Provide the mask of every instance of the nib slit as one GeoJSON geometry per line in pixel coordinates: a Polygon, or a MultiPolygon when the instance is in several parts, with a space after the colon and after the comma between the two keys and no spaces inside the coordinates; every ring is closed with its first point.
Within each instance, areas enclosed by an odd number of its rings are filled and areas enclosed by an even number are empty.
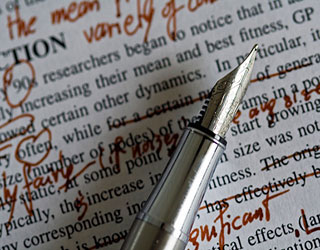
{"type": "Polygon", "coordinates": [[[217,82],[211,91],[207,100],[205,101],[198,117],[198,123],[204,127],[223,137],[224,137],[232,121],[245,94],[249,84],[254,62],[258,48],[256,43],[247,57],[240,65],[217,82]]]}

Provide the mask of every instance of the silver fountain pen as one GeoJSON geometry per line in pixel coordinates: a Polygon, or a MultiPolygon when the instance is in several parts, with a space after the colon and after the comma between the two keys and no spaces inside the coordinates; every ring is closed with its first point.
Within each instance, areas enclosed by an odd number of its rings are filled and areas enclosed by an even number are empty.
{"type": "Polygon", "coordinates": [[[256,44],[243,63],[217,82],[211,91],[201,110],[196,122],[188,126],[185,130],[173,155],[164,171],[161,179],[149,197],[147,203],[137,216],[121,249],[124,250],[183,250],[188,242],[189,234],[196,216],[208,184],[212,177],[217,164],[226,146],[226,142],[224,138],[235,115],[248,86],[258,46],[256,44]]]}

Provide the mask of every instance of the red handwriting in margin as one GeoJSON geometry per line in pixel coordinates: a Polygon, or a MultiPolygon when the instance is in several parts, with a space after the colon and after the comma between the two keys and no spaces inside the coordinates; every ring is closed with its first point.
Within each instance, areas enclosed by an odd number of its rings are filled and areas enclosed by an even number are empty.
{"type": "MultiPolygon", "coordinates": [[[[29,86],[25,94],[21,100],[16,103],[12,102],[9,94],[8,93],[8,88],[11,84],[13,77],[13,70],[16,64],[15,63],[8,67],[5,71],[3,77],[3,91],[5,96],[5,100],[8,105],[13,109],[18,107],[22,105],[26,101],[30,94],[35,81],[35,71],[33,65],[29,61],[25,60],[20,60],[19,63],[25,63],[29,68],[31,72],[32,78],[31,84],[29,86]]],[[[15,206],[17,199],[18,184],[14,185],[14,189],[12,193],[7,187],[6,184],[6,174],[4,171],[3,175],[4,179],[4,183],[3,192],[5,201],[1,206],[10,205],[10,213],[9,217],[8,222],[11,222],[15,210],[15,206]]],[[[35,119],[32,114],[21,114],[6,122],[0,125],[0,129],[6,127],[15,122],[26,117],[30,118],[30,123],[23,129],[2,141],[1,140],[0,144],[5,143],[21,135],[24,135],[32,125],[35,119]]],[[[0,149],[0,151],[4,149],[12,146],[12,144],[7,144],[0,149]]],[[[9,223],[5,224],[9,226],[9,223]]]]}

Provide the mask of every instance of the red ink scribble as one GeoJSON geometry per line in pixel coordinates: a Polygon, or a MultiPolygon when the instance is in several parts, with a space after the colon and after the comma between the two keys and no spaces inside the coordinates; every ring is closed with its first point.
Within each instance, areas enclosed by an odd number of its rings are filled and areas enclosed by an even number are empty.
{"type": "MultiPolygon", "coordinates": [[[[300,153],[304,155],[306,153],[316,152],[320,150],[320,145],[316,145],[311,148],[308,148],[301,151],[300,153]]],[[[276,160],[275,162],[268,165],[262,168],[261,171],[268,170],[269,170],[269,168],[273,166],[277,163],[278,163],[276,160]]],[[[289,159],[295,156],[296,152],[287,156],[286,155],[286,159],[289,159]]]]}
{"type": "MultiPolygon", "coordinates": [[[[92,43],[94,41],[98,41],[107,36],[111,39],[113,36],[113,32],[117,32],[118,35],[123,34],[127,36],[134,36],[146,23],[146,26],[143,41],[146,42],[148,41],[148,36],[152,23],[155,11],[153,0],[144,0],[142,3],[141,0],[136,0],[136,15],[126,14],[123,19],[125,21],[109,22],[102,22],[90,27],[89,32],[84,30],[83,33],[85,38],[88,43],[92,43]]],[[[165,4],[161,11],[161,17],[167,19],[166,25],[167,35],[171,40],[175,40],[176,36],[177,28],[177,13],[184,9],[190,12],[194,12],[200,8],[209,4],[213,4],[217,0],[201,0],[203,1],[195,0],[197,1],[189,0],[187,9],[184,4],[177,6],[176,1],[174,0],[168,0],[165,4]]],[[[121,0],[115,0],[115,14],[116,18],[122,18],[122,9],[121,0]]],[[[129,0],[125,0],[125,4],[129,2],[129,0]]]]}
{"type": "Polygon", "coordinates": [[[310,100],[311,96],[312,93],[314,92],[318,94],[319,96],[320,94],[320,82],[316,87],[310,90],[305,90],[307,89],[302,90],[301,93],[304,97],[305,102],[306,101],[310,100]]]}
{"type": "Polygon", "coordinates": [[[25,208],[29,215],[32,215],[33,207],[31,192],[31,186],[32,186],[36,189],[37,189],[42,186],[46,186],[48,184],[52,184],[52,182],[50,178],[46,178],[42,176],[39,176],[34,179],[35,180],[29,181],[27,172],[28,173],[30,173],[32,167],[37,166],[37,165],[42,163],[48,156],[51,150],[51,148],[47,148],[42,157],[35,162],[33,162],[23,159],[20,158],[18,153],[21,145],[26,141],[31,140],[32,143],[35,143],[43,134],[48,137],[48,141],[51,143],[52,137],[51,132],[48,128],[44,128],[46,129],[41,130],[36,136],[32,135],[26,137],[21,140],[18,144],[15,153],[15,157],[17,161],[23,164],[23,174],[25,186],[24,184],[23,189],[27,189],[27,194],[29,202],[29,203],[25,200],[24,199],[24,204],[25,208]]]}
{"type": "Polygon", "coordinates": [[[18,64],[15,63],[8,67],[5,71],[3,77],[3,88],[5,96],[6,101],[9,106],[14,109],[22,105],[27,99],[30,94],[35,82],[36,75],[35,74],[35,70],[33,66],[28,60],[23,59],[18,61],[19,65],[24,64],[26,64],[27,65],[31,72],[31,83],[30,83],[26,92],[22,99],[19,102],[15,103],[14,103],[10,100],[9,95],[7,90],[8,88],[11,84],[13,77],[13,71],[14,67],[18,64]]]}
{"type": "MultiPolygon", "coordinates": [[[[10,190],[7,186],[6,179],[6,174],[5,170],[2,174],[3,180],[4,181],[3,190],[4,203],[2,203],[2,206],[9,205],[10,205],[10,213],[9,217],[8,222],[11,222],[14,213],[16,201],[17,201],[17,197],[18,185],[16,184],[14,185],[12,193],[10,190]]],[[[5,225],[8,226],[8,224],[5,225]]]]}
{"type": "MultiPolygon", "coordinates": [[[[45,148],[47,149],[43,153],[37,160],[33,161],[24,158],[20,158],[18,153],[20,149],[25,142],[35,143],[43,138],[51,144],[52,137],[51,132],[48,128],[44,128],[36,135],[31,135],[24,138],[19,142],[16,148],[15,153],[15,157],[17,161],[23,164],[23,176],[24,186],[21,188],[27,190],[26,193],[28,199],[24,199],[23,203],[26,210],[29,215],[32,215],[33,207],[33,202],[31,194],[31,188],[36,189],[49,185],[58,183],[60,179],[59,176],[65,181],[59,188],[59,190],[62,189],[66,192],[72,181],[78,177],[89,167],[95,163],[95,161],[91,161],[78,171],[79,172],[74,173],[74,167],[72,163],[70,166],[63,166],[55,171],[51,171],[49,175],[43,176],[38,176],[31,180],[30,181],[28,177],[32,167],[38,166],[40,164],[47,158],[51,150],[51,147],[45,148]]],[[[7,187],[5,182],[4,186],[4,190],[3,190],[5,202],[2,206],[6,205],[11,204],[11,211],[8,222],[12,221],[12,217],[15,210],[15,206],[17,195],[18,187],[16,184],[12,193],[7,187]]],[[[59,158],[62,163],[62,151],[59,151],[59,158]]],[[[0,148],[2,150],[13,145],[10,144],[0,148]]]]}
{"type": "MultiPolygon", "coordinates": [[[[316,93],[316,94],[320,95],[320,83],[312,89],[310,90],[307,89],[303,89],[300,93],[304,98],[305,101],[307,101],[311,99],[311,95],[312,93],[316,93]]],[[[294,103],[297,103],[297,92],[294,92],[293,95],[293,101],[290,96],[287,95],[283,98],[285,102],[285,106],[286,108],[290,108],[294,103]]]]}
{"type": "Polygon", "coordinates": [[[176,6],[175,0],[170,0],[164,5],[166,6],[162,9],[161,13],[164,18],[167,18],[167,26],[166,24],[167,33],[168,37],[172,40],[175,40],[176,36],[177,26],[177,13],[183,9],[185,5],[181,5],[177,7],[176,6]]]}
{"type": "Polygon", "coordinates": [[[124,23],[124,28],[123,28],[126,35],[131,36],[135,35],[138,31],[139,29],[143,27],[143,22],[141,21],[145,20],[147,24],[147,25],[144,36],[143,41],[146,42],[148,41],[148,37],[151,26],[153,19],[153,17],[155,10],[153,6],[153,0],[146,0],[144,1],[142,11],[141,9],[141,5],[140,0],[137,0],[137,8],[136,6],[137,11],[138,23],[136,27],[132,30],[130,32],[129,27],[133,24],[134,20],[134,19],[133,15],[129,14],[126,17],[124,23]]]}
{"type": "MultiPolygon", "coordinates": [[[[231,229],[235,230],[239,230],[243,227],[255,221],[256,220],[260,220],[261,208],[256,210],[252,212],[245,212],[244,214],[235,216],[231,221],[225,221],[225,217],[223,217],[227,210],[224,206],[224,210],[220,211],[219,216],[214,220],[220,221],[220,225],[222,218],[223,226],[223,237],[226,230],[231,229]]],[[[201,225],[200,228],[194,228],[191,232],[189,237],[189,241],[195,246],[194,250],[198,250],[200,245],[199,240],[199,235],[201,241],[207,240],[208,242],[214,238],[221,235],[221,229],[220,231],[220,235],[218,234],[218,230],[214,224],[209,232],[209,225],[201,225]]],[[[290,191],[290,189],[288,189],[270,196],[268,195],[262,202],[263,207],[265,211],[263,214],[263,219],[269,222],[271,215],[269,208],[269,201],[290,191]]],[[[221,202],[235,199],[235,198],[238,195],[236,194],[220,200],[221,202]]],[[[305,175],[305,179],[313,176],[316,174],[313,172],[305,175]]],[[[245,192],[245,196],[250,193],[252,193],[257,189],[250,190],[252,191],[245,192]]],[[[199,211],[208,208],[205,206],[199,207],[199,211]]],[[[283,185],[284,183],[279,184],[271,186],[273,187],[283,185]]],[[[95,245],[88,249],[96,249],[95,245]]],[[[295,180],[287,181],[288,184],[295,180]]],[[[228,220],[232,217],[227,216],[228,220]]],[[[299,181],[302,178],[298,177],[299,181]]],[[[263,189],[263,187],[259,189],[263,189]]],[[[224,240],[224,238],[221,239],[224,240]]]]}
{"type": "Polygon", "coordinates": [[[78,218],[79,221],[83,219],[88,209],[88,203],[84,201],[84,197],[80,190],[78,191],[79,197],[76,198],[75,203],[75,207],[78,213],[83,207],[82,213],[78,216],[77,220],[78,218]]]}
{"type": "MultiPolygon", "coordinates": [[[[153,6],[153,0],[144,0],[143,4],[141,4],[141,0],[137,0],[137,4],[135,9],[136,13],[135,15],[127,14],[124,18],[123,24],[119,21],[115,22],[101,22],[89,28],[89,32],[83,30],[84,37],[88,43],[92,43],[94,41],[99,41],[105,37],[112,38],[115,31],[119,36],[123,33],[127,36],[132,36],[136,34],[139,30],[144,28],[144,23],[146,26],[143,41],[147,43],[149,33],[152,23],[154,15],[155,10],[153,6]]],[[[116,0],[116,17],[119,18],[121,17],[121,8],[120,1],[116,0]]]]}
{"type": "Polygon", "coordinates": [[[25,37],[31,34],[35,33],[36,30],[33,27],[37,19],[37,17],[36,16],[32,16],[27,22],[23,20],[20,16],[19,9],[17,5],[15,8],[15,11],[16,19],[12,20],[11,17],[12,16],[7,16],[7,25],[10,39],[12,40],[14,39],[13,30],[14,25],[16,25],[17,29],[17,37],[19,38],[23,36],[25,36],[25,37]]]}
{"type": "MultiPolygon", "coordinates": [[[[253,194],[255,192],[253,191],[249,191],[245,192],[239,196],[239,194],[233,195],[230,196],[220,200],[221,203],[227,201],[235,199],[237,197],[241,197],[243,195],[253,194]]],[[[282,182],[282,183],[270,186],[273,188],[278,187],[281,185],[285,185],[289,183],[289,184],[295,181],[295,180],[292,179],[292,180],[282,182]]],[[[315,176],[316,173],[312,172],[310,173],[305,175],[304,177],[307,178],[314,176],[315,176]]],[[[265,187],[263,186],[260,187],[262,188],[256,188],[253,190],[261,190],[265,187]]],[[[208,208],[205,206],[203,206],[198,209],[201,210],[208,208]]],[[[301,180],[302,179],[301,177],[297,177],[297,180],[301,180]]],[[[268,190],[270,189],[269,187],[268,190]]]]}
{"type": "MultiPolygon", "coordinates": [[[[8,144],[0,148],[0,152],[5,150],[6,149],[13,146],[11,145],[13,144],[8,144]]],[[[1,158],[1,157],[0,156],[0,158],[1,158]]]]}
{"type": "MultiPolygon", "coordinates": [[[[31,188],[38,189],[47,185],[52,184],[57,184],[60,180],[60,176],[63,181],[62,185],[58,187],[59,190],[63,189],[66,193],[68,191],[69,187],[75,179],[81,175],[86,169],[95,163],[95,161],[91,161],[82,168],[76,173],[74,173],[74,167],[72,163],[68,166],[62,166],[62,168],[52,171],[46,176],[38,176],[32,180],[29,180],[28,175],[30,172],[32,166],[24,164],[23,169],[23,175],[25,184],[22,188],[27,190],[27,194],[29,202],[28,203],[25,199],[24,204],[27,212],[31,215],[33,208],[33,204],[31,194],[31,188]]],[[[60,161],[63,163],[62,159],[63,155],[61,150],[59,156],[60,161]]],[[[42,158],[42,162],[43,160],[46,158],[42,158]]],[[[37,163],[40,164],[41,162],[37,163]]]]}
{"type": "Polygon", "coordinates": [[[100,153],[98,159],[100,168],[104,169],[105,167],[103,163],[103,159],[102,159],[105,149],[101,146],[99,146],[100,153]]]}
{"type": "Polygon", "coordinates": [[[110,151],[109,162],[111,163],[115,162],[115,163],[118,167],[120,171],[120,154],[125,154],[126,152],[127,151],[120,147],[120,143],[123,142],[123,137],[121,136],[117,136],[114,142],[115,148],[111,153],[110,151]],[[114,161],[113,158],[113,153],[114,155],[114,161]]]}
{"type": "Polygon", "coordinates": [[[212,4],[216,2],[218,0],[199,0],[201,1],[197,0],[188,0],[188,10],[191,12],[195,12],[199,8],[203,6],[208,4],[212,4]],[[195,3],[192,2],[196,1],[195,2],[195,3]]]}
{"type": "MultiPolygon", "coordinates": [[[[179,133],[173,133],[171,134],[165,134],[164,136],[157,134],[153,134],[153,139],[147,140],[143,142],[134,144],[135,145],[130,146],[131,150],[131,156],[134,160],[135,159],[142,156],[150,151],[154,151],[158,153],[160,152],[164,144],[168,149],[168,156],[171,156],[177,145],[179,137],[179,133]]],[[[114,145],[115,145],[115,149],[111,152],[110,153],[110,163],[113,163],[112,156],[113,153],[115,158],[115,162],[119,167],[121,162],[120,157],[121,154],[125,154],[128,152],[119,146],[121,145],[119,144],[123,143],[123,137],[120,136],[116,137],[114,145]]]]}
{"type": "Polygon", "coordinates": [[[0,129],[5,128],[7,126],[8,126],[18,120],[21,119],[26,118],[24,117],[30,118],[30,122],[24,129],[19,131],[19,132],[3,141],[0,141],[0,144],[2,144],[14,139],[14,138],[18,137],[22,135],[25,135],[26,133],[32,125],[35,119],[35,117],[31,114],[21,114],[8,121],[1,125],[0,124],[0,129]]]}
{"type": "MultiPolygon", "coordinates": [[[[270,98],[269,102],[262,104],[260,107],[261,110],[268,111],[268,114],[271,115],[271,119],[270,119],[268,124],[273,123],[274,113],[273,111],[276,104],[276,100],[270,98]]],[[[124,121],[124,125],[136,123],[147,119],[153,118],[147,115],[139,115],[140,119],[139,120],[133,119],[124,121]]],[[[260,113],[260,110],[257,108],[253,108],[249,110],[249,117],[252,119],[260,113]]],[[[290,69],[289,68],[287,72],[291,72],[294,70],[302,69],[313,64],[309,64],[303,66],[290,69]]],[[[192,100],[189,105],[193,104],[199,101],[203,100],[203,98],[198,97],[193,99],[192,100]]],[[[161,115],[169,110],[169,108],[167,108],[160,111],[157,115],[161,115]]],[[[274,77],[279,75],[281,73],[274,73],[276,74],[271,74],[269,78],[267,79],[270,79],[274,77]]],[[[254,82],[261,81],[257,78],[250,81],[252,83],[254,82]]],[[[242,114],[238,114],[237,117],[236,122],[240,122],[238,120],[241,115],[242,114]]],[[[178,108],[175,109],[179,109],[185,107],[186,106],[182,106],[178,108]]]]}
{"type": "MultiPolygon", "coordinates": [[[[72,163],[68,166],[62,167],[62,171],[65,167],[66,171],[66,173],[60,171],[61,174],[65,181],[65,183],[58,188],[59,190],[64,189],[65,192],[67,192],[69,185],[84,172],[85,172],[87,168],[88,168],[96,163],[96,161],[95,160],[88,163],[72,176],[74,168],[74,166],[72,163]]],[[[58,176],[59,171],[58,169],[57,173],[52,172],[56,178],[55,181],[56,183],[58,180],[57,176],[58,176]]],[[[59,158],[61,162],[63,162],[62,160],[63,154],[61,150],[59,153],[59,158]]]]}
{"type": "Polygon", "coordinates": [[[203,229],[203,225],[200,232],[198,228],[193,229],[190,234],[189,241],[195,246],[195,250],[199,250],[199,233],[200,235],[200,240],[203,241],[207,239],[211,240],[212,237],[219,237],[219,245],[221,250],[222,250],[225,242],[225,238],[226,234],[230,235],[232,230],[236,231],[241,229],[246,226],[256,221],[263,221],[267,222],[270,221],[271,215],[269,207],[269,201],[274,199],[290,191],[286,190],[270,196],[268,192],[265,198],[262,202],[262,206],[257,208],[253,211],[248,211],[236,216],[232,217],[226,213],[229,207],[230,206],[226,206],[219,210],[219,215],[214,219],[213,223],[217,223],[218,224],[212,225],[211,234],[208,234],[209,230],[207,224],[203,229]],[[220,230],[217,229],[220,228],[220,230]]]}
{"type": "Polygon", "coordinates": [[[27,141],[32,141],[30,142],[35,143],[40,137],[40,140],[42,136],[47,137],[46,141],[47,141],[51,142],[52,138],[52,136],[51,132],[48,128],[44,128],[36,135],[30,135],[22,139],[18,144],[16,148],[15,155],[16,160],[21,163],[30,166],[36,166],[38,165],[46,159],[49,154],[51,150],[51,147],[49,147],[40,159],[39,159],[35,162],[30,161],[25,159],[21,159],[19,156],[20,147],[27,141]]]}
{"type": "Polygon", "coordinates": [[[98,0],[93,0],[92,2],[88,1],[82,1],[78,3],[76,2],[71,2],[67,8],[62,7],[51,12],[51,22],[53,25],[56,24],[60,24],[61,22],[62,21],[75,22],[90,12],[94,11],[94,10],[98,12],[100,9],[100,4],[98,0]]]}
{"type": "Polygon", "coordinates": [[[239,120],[238,120],[242,113],[240,110],[238,110],[234,117],[232,121],[234,124],[239,124],[240,123],[239,120]]]}
{"type": "Polygon", "coordinates": [[[274,115],[274,111],[273,111],[276,104],[276,100],[273,98],[271,99],[267,102],[266,103],[262,103],[260,106],[261,111],[263,112],[268,111],[268,115],[272,115],[270,116],[274,115]]]}
{"type": "Polygon", "coordinates": [[[285,104],[285,106],[288,110],[295,102],[296,104],[297,100],[296,91],[293,95],[293,100],[291,100],[291,97],[287,95],[283,97],[285,104]]]}
{"type": "Polygon", "coordinates": [[[120,0],[115,0],[116,10],[116,16],[117,18],[121,17],[120,2],[120,0]]]}
{"type": "MultiPolygon", "coordinates": [[[[141,157],[142,155],[150,150],[150,151],[154,151],[156,147],[154,144],[154,140],[149,140],[142,143],[139,143],[131,147],[132,151],[132,156],[134,160],[137,157],[141,157]]],[[[158,146],[156,150],[158,151],[161,150],[162,145],[160,140],[159,142],[158,140],[158,146]]]]}
{"type": "MultiPolygon", "coordinates": [[[[231,224],[222,224],[226,226],[224,226],[227,230],[231,229],[238,230],[243,226],[247,224],[243,223],[244,222],[242,219],[242,224],[236,224],[236,222],[242,217],[237,216],[232,219],[231,224]]],[[[200,229],[196,228],[191,232],[189,241],[193,243],[194,246],[196,247],[195,250],[198,249],[199,245],[198,239],[199,235],[199,230],[200,229]]],[[[262,202],[262,203],[265,208],[269,206],[269,200],[270,200],[278,196],[290,191],[290,189],[283,191],[272,196],[266,197],[262,202]]],[[[233,195],[228,197],[221,200],[222,201],[226,201],[234,199],[238,195],[233,195]]],[[[270,210],[266,209],[265,218],[269,220],[270,218],[270,210]]],[[[277,186],[284,185],[284,183],[290,183],[294,181],[295,180],[291,180],[280,184],[274,185],[271,187],[273,188],[277,186]]],[[[217,236],[217,230],[214,224],[212,227],[212,233],[217,236]]],[[[308,178],[314,176],[315,174],[313,171],[305,176],[305,178],[308,178]]],[[[245,221],[250,218],[249,223],[252,218],[254,218],[251,213],[251,218],[248,213],[246,216],[247,217],[245,221]]],[[[204,240],[206,235],[201,235],[201,241],[203,241],[204,240]]],[[[248,193],[252,193],[255,191],[247,191],[249,192],[245,192],[245,195],[250,194],[248,193]]],[[[198,209],[201,210],[206,209],[206,206],[203,206],[198,209]]],[[[223,215],[226,212],[224,210],[220,211],[220,217],[222,212],[223,215]]],[[[263,185],[262,188],[258,188],[261,190],[263,189],[263,185]]],[[[302,177],[297,178],[300,180],[301,178],[302,177]]],[[[259,215],[257,212],[256,216],[259,215]]],[[[229,218],[230,219],[231,218],[227,216],[227,218],[229,218]]],[[[221,234],[221,229],[220,232],[221,234]]]]}
{"type": "Polygon", "coordinates": [[[306,234],[308,235],[313,233],[317,231],[320,231],[320,226],[318,227],[310,228],[308,225],[306,217],[304,210],[305,209],[301,209],[302,218],[305,231],[306,234]]]}
{"type": "Polygon", "coordinates": [[[282,74],[289,73],[293,71],[294,71],[310,66],[314,64],[311,63],[303,65],[290,68],[289,68],[286,70],[271,74],[268,76],[264,76],[266,77],[253,79],[249,82],[253,83],[256,82],[261,82],[265,80],[267,80],[280,75],[282,74]]]}
{"type": "Polygon", "coordinates": [[[170,157],[173,153],[177,146],[179,137],[179,134],[175,133],[171,134],[166,134],[164,137],[164,142],[166,146],[170,146],[170,145],[172,146],[168,148],[168,156],[170,157]]]}
{"type": "Polygon", "coordinates": [[[268,111],[268,115],[272,116],[274,115],[274,111],[273,111],[276,104],[276,99],[272,98],[268,102],[260,104],[260,110],[256,107],[253,108],[249,110],[249,118],[252,119],[257,116],[259,115],[261,109],[262,112],[268,111]]]}

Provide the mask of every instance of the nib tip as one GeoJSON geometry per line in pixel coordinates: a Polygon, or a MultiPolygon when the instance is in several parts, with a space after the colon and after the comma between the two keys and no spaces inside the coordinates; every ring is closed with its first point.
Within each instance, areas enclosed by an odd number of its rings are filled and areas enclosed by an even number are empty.
{"type": "Polygon", "coordinates": [[[256,56],[257,50],[258,50],[258,46],[259,45],[255,44],[250,52],[245,59],[242,64],[238,65],[240,66],[238,67],[247,68],[250,70],[252,69],[256,56]]]}
{"type": "Polygon", "coordinates": [[[255,59],[255,57],[257,51],[259,47],[258,44],[255,44],[252,49],[248,55],[247,59],[248,58],[254,57],[253,59],[255,59]]]}

